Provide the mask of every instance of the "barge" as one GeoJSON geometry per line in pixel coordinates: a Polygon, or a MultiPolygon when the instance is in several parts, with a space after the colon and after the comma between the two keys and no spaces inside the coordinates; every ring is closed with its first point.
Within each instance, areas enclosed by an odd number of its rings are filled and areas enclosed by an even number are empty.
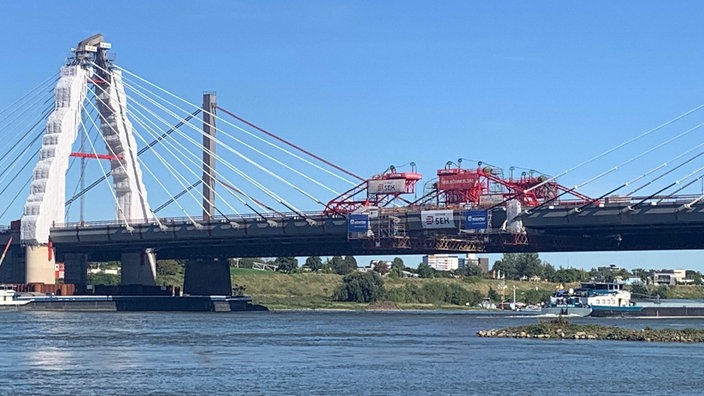
{"type": "Polygon", "coordinates": [[[543,313],[551,313],[559,315],[566,315],[600,317],[635,317],[670,318],[693,317],[704,317],[704,301],[700,300],[674,299],[663,299],[656,297],[647,301],[633,301],[630,292],[624,288],[624,284],[617,282],[585,282],[576,290],[559,290],[552,296],[550,301],[543,309],[543,313]]]}
{"type": "Polygon", "coordinates": [[[656,299],[656,301],[643,301],[631,302],[631,305],[620,307],[601,307],[598,309],[592,309],[591,317],[632,317],[671,318],[694,317],[704,318],[704,301],[698,300],[674,299],[656,299]]]}
{"type": "Polygon", "coordinates": [[[250,296],[186,296],[142,295],[83,295],[61,296],[33,293],[17,293],[12,286],[0,285],[0,310],[47,311],[115,312],[120,311],[170,311],[193,312],[261,311],[267,309],[261,305],[253,304],[250,296]]]}

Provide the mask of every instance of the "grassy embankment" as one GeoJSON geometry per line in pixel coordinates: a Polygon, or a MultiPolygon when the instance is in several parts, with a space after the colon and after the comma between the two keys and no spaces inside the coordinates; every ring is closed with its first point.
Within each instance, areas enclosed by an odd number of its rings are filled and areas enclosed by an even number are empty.
{"type": "MultiPolygon", "coordinates": [[[[238,285],[246,287],[245,294],[252,296],[255,303],[261,304],[273,309],[364,309],[367,304],[334,301],[332,296],[342,283],[342,276],[334,274],[310,273],[302,273],[286,274],[276,272],[233,268],[231,272],[233,286],[238,285]]],[[[422,288],[423,283],[434,282],[447,284],[456,283],[470,291],[475,290],[486,296],[490,287],[500,292],[499,287],[499,282],[494,280],[485,280],[475,283],[469,283],[460,279],[420,279],[416,278],[396,279],[384,278],[384,284],[386,291],[412,284],[422,288]]],[[[549,291],[554,290],[555,285],[550,283],[534,282],[515,282],[507,281],[505,295],[507,301],[512,299],[514,284],[519,301],[521,292],[537,288],[549,291]]],[[[475,308],[449,304],[442,304],[396,303],[401,309],[462,309],[475,308]]]]}
{"type": "Polygon", "coordinates": [[[704,286],[696,285],[679,285],[670,288],[672,295],[668,298],[689,299],[704,299],[704,286]]]}
{"type": "MultiPolygon", "coordinates": [[[[245,286],[245,294],[252,296],[255,303],[261,304],[273,309],[364,309],[368,304],[334,301],[333,296],[342,282],[342,276],[334,274],[312,273],[301,273],[287,274],[278,272],[231,268],[232,286],[245,286]]],[[[496,280],[484,279],[472,284],[462,279],[437,278],[433,279],[407,278],[403,279],[391,279],[387,277],[384,281],[385,289],[389,291],[395,288],[402,288],[408,285],[414,285],[420,288],[430,282],[449,284],[456,283],[466,290],[479,292],[482,296],[486,296],[490,287],[500,293],[500,283],[496,280]]],[[[521,301],[522,294],[537,288],[547,293],[555,290],[557,283],[506,281],[505,297],[506,301],[513,301],[513,286],[516,286],[517,301],[521,301]]],[[[691,285],[670,287],[671,298],[704,299],[704,287],[691,285]]],[[[446,304],[396,303],[401,309],[474,309],[474,307],[446,304]]],[[[160,276],[159,284],[183,285],[183,273],[169,276],[160,276]]],[[[579,287],[576,283],[564,285],[568,287],[579,287]]]]}

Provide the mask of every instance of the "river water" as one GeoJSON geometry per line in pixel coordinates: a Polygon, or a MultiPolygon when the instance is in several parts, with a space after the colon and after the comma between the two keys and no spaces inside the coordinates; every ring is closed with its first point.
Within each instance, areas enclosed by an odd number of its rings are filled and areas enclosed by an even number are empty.
{"type": "MultiPolygon", "coordinates": [[[[119,313],[5,312],[1,314],[0,394],[105,395],[233,394],[362,395],[543,395],[550,394],[581,395],[704,394],[704,344],[496,339],[476,337],[477,330],[535,323],[535,317],[507,317],[455,312],[297,312],[205,313],[119,313]]],[[[631,328],[657,327],[704,327],[704,320],[624,319],[579,318],[572,321],[618,325],[631,328]]]]}

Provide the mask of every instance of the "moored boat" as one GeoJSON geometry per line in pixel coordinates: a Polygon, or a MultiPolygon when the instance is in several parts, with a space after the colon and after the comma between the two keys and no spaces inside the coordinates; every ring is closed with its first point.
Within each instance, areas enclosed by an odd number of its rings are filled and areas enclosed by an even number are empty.
{"type": "Polygon", "coordinates": [[[31,301],[18,300],[18,295],[16,291],[11,286],[5,285],[0,285],[0,309],[18,309],[22,306],[27,304],[31,301]]]}
{"type": "Polygon", "coordinates": [[[560,287],[550,298],[550,299],[541,310],[541,315],[560,316],[573,316],[582,317],[590,315],[592,311],[591,307],[583,301],[582,295],[577,293],[573,289],[565,290],[560,287]]]}
{"type": "Polygon", "coordinates": [[[578,292],[583,295],[582,301],[590,306],[591,310],[590,316],[597,317],[704,317],[704,301],[698,300],[672,299],[662,299],[657,296],[647,301],[633,301],[631,293],[624,289],[625,284],[620,282],[592,282],[582,284],[578,292]]]}

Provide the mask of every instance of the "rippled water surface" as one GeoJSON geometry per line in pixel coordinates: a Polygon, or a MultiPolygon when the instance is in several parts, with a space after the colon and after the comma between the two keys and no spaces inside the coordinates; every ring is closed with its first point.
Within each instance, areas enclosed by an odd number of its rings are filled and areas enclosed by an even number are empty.
{"type": "MultiPolygon", "coordinates": [[[[392,312],[388,313],[338,312],[177,313],[82,313],[0,312],[0,341],[3,347],[0,357],[0,394],[229,394],[398,395],[421,394],[454,395],[635,394],[704,394],[704,345],[599,341],[490,339],[476,337],[477,330],[533,323],[539,319],[527,317],[507,317],[445,312],[392,312]]],[[[704,320],[652,320],[583,318],[580,322],[611,324],[632,328],[655,327],[704,327],[704,320]]]]}

